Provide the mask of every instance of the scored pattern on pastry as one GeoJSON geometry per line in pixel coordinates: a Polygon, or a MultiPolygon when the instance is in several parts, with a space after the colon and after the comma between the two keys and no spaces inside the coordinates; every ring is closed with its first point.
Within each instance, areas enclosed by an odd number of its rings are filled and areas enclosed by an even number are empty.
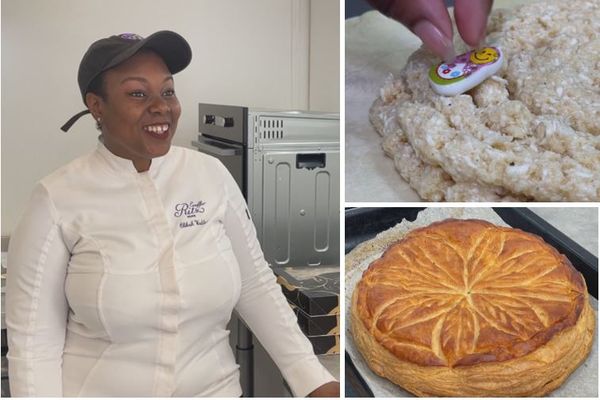
{"type": "Polygon", "coordinates": [[[389,248],[380,259],[372,263],[357,286],[358,294],[357,306],[360,319],[379,343],[401,359],[422,365],[460,366],[492,361],[502,361],[528,354],[552,338],[555,333],[575,323],[583,306],[585,286],[581,275],[572,267],[567,259],[536,236],[514,229],[497,227],[487,222],[474,220],[448,220],[413,231],[402,240],[389,248]]]}

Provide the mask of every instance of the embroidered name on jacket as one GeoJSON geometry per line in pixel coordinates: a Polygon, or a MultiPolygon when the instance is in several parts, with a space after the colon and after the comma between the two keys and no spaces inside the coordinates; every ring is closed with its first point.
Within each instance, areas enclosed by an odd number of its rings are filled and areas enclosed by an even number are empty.
{"type": "Polygon", "coordinates": [[[206,202],[200,200],[196,202],[192,201],[189,202],[179,203],[175,206],[175,211],[173,215],[178,218],[184,216],[187,218],[178,224],[180,228],[185,228],[193,226],[203,225],[207,223],[207,221],[199,215],[205,213],[205,208],[206,202]]]}

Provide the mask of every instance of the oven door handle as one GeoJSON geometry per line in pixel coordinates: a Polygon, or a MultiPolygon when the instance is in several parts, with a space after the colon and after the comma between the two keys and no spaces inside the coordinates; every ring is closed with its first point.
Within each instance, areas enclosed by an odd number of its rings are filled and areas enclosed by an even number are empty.
{"type": "Polygon", "coordinates": [[[205,114],[202,119],[203,123],[207,125],[213,125],[226,128],[234,126],[234,117],[228,117],[219,115],[209,114],[205,114]]]}
{"type": "Polygon", "coordinates": [[[200,150],[209,154],[221,156],[237,156],[242,154],[242,146],[239,147],[203,137],[199,137],[197,141],[193,141],[192,144],[200,150]]]}

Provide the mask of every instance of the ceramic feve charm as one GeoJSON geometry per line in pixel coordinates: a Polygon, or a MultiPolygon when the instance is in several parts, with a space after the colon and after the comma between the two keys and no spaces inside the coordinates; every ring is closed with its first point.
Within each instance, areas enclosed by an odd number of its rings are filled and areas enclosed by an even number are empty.
{"type": "Polygon", "coordinates": [[[453,96],[463,93],[478,85],[486,79],[493,75],[501,68],[504,57],[501,50],[497,47],[485,47],[478,50],[473,50],[457,56],[451,63],[447,63],[443,62],[433,66],[429,71],[429,81],[434,91],[440,95],[453,96]]]}

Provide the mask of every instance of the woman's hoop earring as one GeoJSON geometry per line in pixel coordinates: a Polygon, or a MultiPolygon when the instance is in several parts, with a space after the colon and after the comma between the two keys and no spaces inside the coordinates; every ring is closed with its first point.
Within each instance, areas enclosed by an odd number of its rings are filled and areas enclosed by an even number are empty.
{"type": "Polygon", "coordinates": [[[102,120],[99,116],[96,120],[96,128],[99,130],[101,130],[102,126],[102,120]]]}

